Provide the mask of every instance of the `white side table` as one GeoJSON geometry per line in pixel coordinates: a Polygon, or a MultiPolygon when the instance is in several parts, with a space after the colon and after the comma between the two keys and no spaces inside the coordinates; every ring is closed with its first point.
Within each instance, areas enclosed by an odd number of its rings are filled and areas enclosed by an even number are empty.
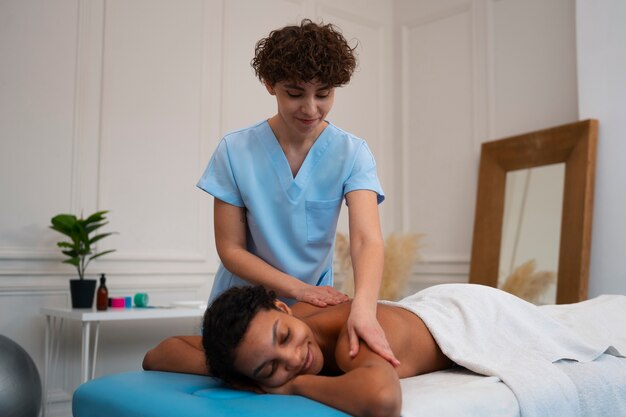
{"type": "Polygon", "coordinates": [[[47,394],[49,376],[51,365],[58,357],[58,346],[62,334],[65,320],[82,322],[81,377],[81,384],[94,377],[97,354],[100,322],[130,320],[166,319],[177,318],[195,318],[202,317],[205,309],[195,308],[161,308],[147,307],[145,308],[110,308],[105,311],[98,311],[94,309],[48,308],[41,308],[41,314],[46,315],[45,346],[44,371],[43,380],[44,404],[47,404],[47,394]],[[91,324],[96,324],[93,349],[93,353],[90,352],[91,324]]]}

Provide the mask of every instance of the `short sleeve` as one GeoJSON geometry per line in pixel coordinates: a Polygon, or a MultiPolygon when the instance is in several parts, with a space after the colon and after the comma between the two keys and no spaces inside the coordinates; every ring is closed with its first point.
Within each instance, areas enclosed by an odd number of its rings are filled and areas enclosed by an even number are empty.
{"type": "Polygon", "coordinates": [[[373,155],[366,143],[362,142],[356,153],[355,161],[349,177],[344,184],[344,195],[351,191],[360,190],[370,190],[376,192],[378,204],[384,202],[385,196],[379,181],[376,170],[376,163],[373,155]]]}
{"type": "Polygon", "coordinates": [[[197,184],[199,188],[214,196],[216,198],[234,206],[245,207],[234,176],[227,144],[225,140],[221,140],[215,152],[211,158],[203,174],[197,184]]]}

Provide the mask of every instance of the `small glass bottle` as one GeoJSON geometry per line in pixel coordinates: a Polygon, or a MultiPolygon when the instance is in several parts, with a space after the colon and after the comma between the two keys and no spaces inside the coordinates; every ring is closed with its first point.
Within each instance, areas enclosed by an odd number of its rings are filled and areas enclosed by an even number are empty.
{"type": "Polygon", "coordinates": [[[107,310],[108,306],[108,290],[105,283],[106,279],[105,274],[101,274],[100,279],[100,285],[97,291],[97,310],[107,310]]]}

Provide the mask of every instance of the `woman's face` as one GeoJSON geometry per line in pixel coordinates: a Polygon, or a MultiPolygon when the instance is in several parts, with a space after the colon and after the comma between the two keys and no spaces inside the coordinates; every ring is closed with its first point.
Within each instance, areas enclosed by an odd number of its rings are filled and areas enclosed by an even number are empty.
{"type": "Polygon", "coordinates": [[[279,387],[300,374],[318,374],[322,369],[324,360],[323,355],[311,329],[307,324],[288,313],[289,309],[283,303],[285,310],[262,310],[252,319],[246,332],[235,352],[235,369],[260,385],[268,387],[279,387]]]}
{"type": "Polygon", "coordinates": [[[334,92],[335,88],[321,83],[317,81],[306,83],[297,83],[285,81],[281,81],[272,86],[265,84],[270,94],[277,96],[278,115],[282,123],[291,131],[306,136],[312,135],[316,136],[319,135],[326,125],[324,120],[334,104],[334,92]]]}

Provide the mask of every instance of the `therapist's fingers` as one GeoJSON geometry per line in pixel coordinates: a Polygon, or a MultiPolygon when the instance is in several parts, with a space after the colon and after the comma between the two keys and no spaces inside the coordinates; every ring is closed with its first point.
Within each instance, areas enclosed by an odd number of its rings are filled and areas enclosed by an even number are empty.
{"type": "Polygon", "coordinates": [[[365,342],[370,348],[373,351],[389,362],[390,362],[392,366],[396,367],[400,365],[400,363],[393,353],[388,343],[384,333],[371,332],[369,333],[365,333],[361,336],[365,342]]]}
{"type": "Polygon", "coordinates": [[[358,336],[356,332],[352,326],[348,326],[349,351],[349,355],[352,359],[353,358],[358,354],[359,348],[359,340],[358,336]]]}
{"type": "Polygon", "coordinates": [[[363,340],[372,351],[376,353],[396,367],[400,365],[399,361],[395,356],[390,347],[384,332],[377,320],[376,316],[361,310],[352,311],[347,322],[348,327],[350,346],[349,354],[353,358],[358,352],[358,344],[359,338],[363,340]],[[353,338],[353,332],[355,335],[353,338]]]}
{"type": "Polygon", "coordinates": [[[304,302],[320,307],[325,307],[329,305],[335,305],[349,300],[348,296],[329,286],[315,287],[317,286],[308,286],[296,296],[296,300],[304,302]]]}
{"type": "Polygon", "coordinates": [[[324,302],[330,305],[334,305],[342,303],[348,301],[349,297],[345,294],[341,292],[330,286],[324,286],[320,287],[316,287],[323,298],[324,302]]]}

